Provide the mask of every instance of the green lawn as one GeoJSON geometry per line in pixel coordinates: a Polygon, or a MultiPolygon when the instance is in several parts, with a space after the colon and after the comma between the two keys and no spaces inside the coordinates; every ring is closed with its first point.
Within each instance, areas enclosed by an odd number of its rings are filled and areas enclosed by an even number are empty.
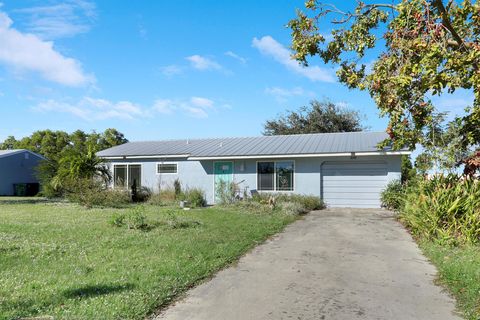
{"type": "Polygon", "coordinates": [[[86,209],[66,203],[19,203],[0,200],[0,319],[39,316],[52,316],[56,318],[95,319],[142,319],[196,283],[237,259],[250,248],[283,229],[285,225],[293,221],[295,217],[278,214],[253,214],[218,208],[210,208],[186,211],[174,211],[179,219],[194,220],[200,222],[185,228],[173,228],[169,222],[173,218],[169,208],[146,206],[147,219],[151,228],[145,231],[114,227],[108,223],[113,213],[128,209],[86,209]]]}
{"type": "Polygon", "coordinates": [[[476,320],[480,319],[480,246],[453,247],[443,246],[430,242],[424,241],[419,244],[426,255],[437,267],[439,271],[439,282],[447,287],[456,298],[459,309],[464,312],[466,319],[472,320],[476,320]]]}

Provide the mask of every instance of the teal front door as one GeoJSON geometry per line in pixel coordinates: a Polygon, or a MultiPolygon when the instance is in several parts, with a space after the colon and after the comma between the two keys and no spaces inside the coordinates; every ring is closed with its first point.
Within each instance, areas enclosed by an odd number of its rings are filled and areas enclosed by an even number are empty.
{"type": "MultiPolygon", "coordinates": [[[[227,186],[233,181],[233,162],[229,161],[224,161],[222,162],[215,162],[214,165],[214,190],[215,198],[217,198],[218,187],[218,183],[223,180],[227,186]]],[[[213,200],[216,202],[216,199],[213,200]]]]}

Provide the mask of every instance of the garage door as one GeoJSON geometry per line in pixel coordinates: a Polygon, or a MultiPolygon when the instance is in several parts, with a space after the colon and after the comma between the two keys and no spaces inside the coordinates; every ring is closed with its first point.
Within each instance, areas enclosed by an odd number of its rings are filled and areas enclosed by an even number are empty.
{"type": "Polygon", "coordinates": [[[321,186],[322,184],[322,196],[327,205],[331,207],[355,207],[376,208],[380,207],[380,194],[387,184],[387,172],[386,163],[382,162],[327,162],[322,165],[321,186]]]}

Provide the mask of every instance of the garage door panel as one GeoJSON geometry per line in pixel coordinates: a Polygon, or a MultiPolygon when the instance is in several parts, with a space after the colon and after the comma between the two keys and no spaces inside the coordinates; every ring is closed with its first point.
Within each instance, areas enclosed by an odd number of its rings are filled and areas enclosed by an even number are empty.
{"type": "Polygon", "coordinates": [[[330,185],[328,190],[325,190],[324,195],[330,193],[362,193],[360,194],[368,193],[372,193],[376,194],[381,192],[384,188],[379,186],[361,186],[361,190],[359,190],[358,186],[340,186],[330,185]]]}
{"type": "Polygon", "coordinates": [[[385,181],[386,176],[350,176],[346,175],[348,176],[324,176],[323,179],[325,181],[330,181],[334,182],[341,181],[344,183],[348,182],[349,183],[363,182],[368,181],[385,181]]]}
{"type": "Polygon", "coordinates": [[[342,193],[338,192],[336,193],[324,193],[324,197],[330,199],[358,199],[373,200],[377,200],[377,197],[378,193],[371,193],[351,192],[346,192],[342,193]]]}
{"type": "Polygon", "coordinates": [[[379,170],[371,169],[369,170],[365,169],[347,168],[349,169],[331,171],[333,170],[326,170],[324,171],[324,175],[325,177],[330,176],[372,176],[383,177],[387,175],[387,174],[386,170],[379,170]]]}
{"type": "Polygon", "coordinates": [[[386,184],[388,171],[384,162],[359,162],[355,163],[349,162],[340,162],[336,163],[325,163],[322,167],[322,197],[329,207],[364,207],[369,208],[376,207],[380,207],[380,192],[384,189],[386,184]]]}

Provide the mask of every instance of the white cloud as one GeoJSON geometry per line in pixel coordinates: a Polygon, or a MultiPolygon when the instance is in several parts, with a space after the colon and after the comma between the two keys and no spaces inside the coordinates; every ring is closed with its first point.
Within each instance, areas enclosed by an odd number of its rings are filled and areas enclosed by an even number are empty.
{"type": "Polygon", "coordinates": [[[207,112],[203,109],[202,108],[192,107],[187,106],[185,109],[184,109],[187,115],[198,118],[207,118],[208,116],[207,112]]]}
{"type": "Polygon", "coordinates": [[[205,108],[209,108],[213,107],[214,103],[212,100],[206,98],[200,97],[192,97],[190,100],[191,104],[196,107],[205,108]]]}
{"type": "Polygon", "coordinates": [[[285,66],[289,70],[305,77],[312,81],[331,82],[335,82],[335,79],[332,70],[317,66],[303,67],[296,61],[292,59],[290,51],[270,36],[265,36],[260,39],[254,38],[252,42],[252,46],[258,49],[263,55],[271,57],[276,61],[285,66]]]}
{"type": "Polygon", "coordinates": [[[49,100],[41,102],[31,109],[38,112],[66,113],[87,121],[92,121],[110,119],[132,120],[155,116],[155,114],[161,114],[168,115],[178,113],[197,118],[207,118],[210,112],[216,110],[214,101],[203,97],[192,97],[189,99],[174,100],[170,99],[158,99],[154,101],[153,105],[144,108],[140,105],[129,101],[123,101],[113,102],[109,100],[89,97],[84,97],[79,101],[74,103],[54,100],[49,100]]]}
{"type": "Polygon", "coordinates": [[[60,102],[55,100],[49,100],[40,103],[32,109],[39,112],[55,112],[68,113],[82,119],[87,121],[111,119],[114,118],[126,120],[132,120],[136,118],[148,116],[148,112],[139,105],[136,104],[129,101],[120,101],[115,103],[104,99],[97,99],[89,97],[85,97],[77,103],[60,102]]]}
{"type": "Polygon", "coordinates": [[[160,69],[163,75],[169,77],[170,77],[181,74],[183,73],[184,69],[183,67],[176,65],[167,65],[169,66],[161,67],[160,69]]]}
{"type": "Polygon", "coordinates": [[[227,51],[226,53],[225,51],[225,56],[226,55],[235,59],[239,61],[240,63],[245,64],[246,64],[247,60],[246,58],[242,57],[235,53],[231,51],[227,51]]]}
{"type": "Polygon", "coordinates": [[[85,74],[80,64],[77,60],[66,57],[54,49],[53,42],[44,41],[32,34],[24,34],[11,27],[13,22],[7,14],[0,11],[0,62],[15,69],[15,71],[31,71],[39,73],[44,79],[68,86],[80,86],[95,82],[93,76],[85,74]]]}
{"type": "Polygon", "coordinates": [[[278,87],[269,87],[265,89],[265,93],[272,96],[277,100],[280,102],[284,102],[285,101],[289,98],[296,96],[303,96],[314,97],[315,95],[313,92],[304,90],[303,88],[299,87],[295,87],[291,89],[282,88],[278,87]]]}
{"type": "Polygon", "coordinates": [[[152,108],[153,112],[158,112],[164,114],[172,114],[175,112],[180,112],[188,116],[199,118],[207,118],[209,113],[216,110],[214,101],[210,99],[202,97],[195,97],[195,96],[188,99],[180,99],[176,100],[166,99],[157,99],[154,104],[152,108]]]}
{"type": "Polygon", "coordinates": [[[168,99],[156,99],[152,108],[155,111],[164,114],[172,114],[177,108],[177,107],[173,102],[172,100],[168,99]]]}
{"type": "Polygon", "coordinates": [[[14,12],[26,16],[25,28],[28,32],[36,35],[43,39],[54,39],[74,36],[78,34],[89,32],[92,23],[96,17],[96,7],[93,2],[81,0],[70,0],[60,4],[33,7],[15,10],[14,12]]]}
{"type": "Polygon", "coordinates": [[[197,55],[194,55],[184,58],[189,61],[192,67],[198,70],[204,71],[209,70],[222,70],[222,66],[213,60],[203,56],[197,55]]]}

